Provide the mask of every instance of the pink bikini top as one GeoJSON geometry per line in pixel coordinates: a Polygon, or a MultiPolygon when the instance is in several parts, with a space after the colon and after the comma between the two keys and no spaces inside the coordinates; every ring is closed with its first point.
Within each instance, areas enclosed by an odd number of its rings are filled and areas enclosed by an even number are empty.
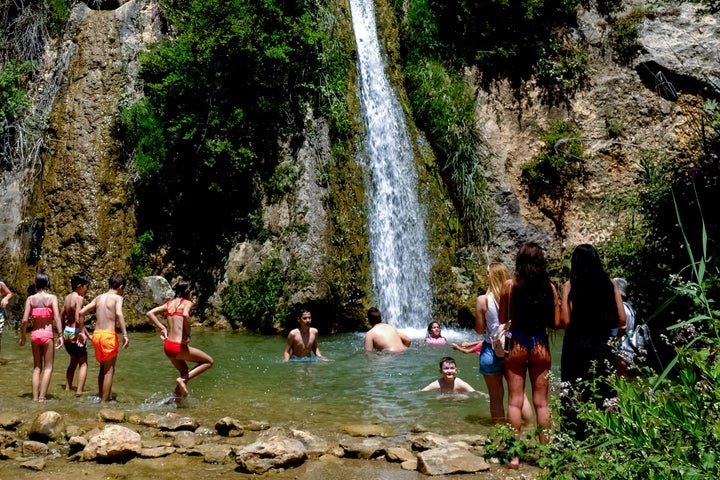
{"type": "Polygon", "coordinates": [[[446,344],[447,340],[443,337],[434,338],[432,337],[426,337],[425,342],[429,344],[443,345],[446,344]]]}
{"type": "Polygon", "coordinates": [[[31,314],[33,318],[51,318],[54,316],[52,307],[41,306],[39,307],[31,307],[31,314]]]}

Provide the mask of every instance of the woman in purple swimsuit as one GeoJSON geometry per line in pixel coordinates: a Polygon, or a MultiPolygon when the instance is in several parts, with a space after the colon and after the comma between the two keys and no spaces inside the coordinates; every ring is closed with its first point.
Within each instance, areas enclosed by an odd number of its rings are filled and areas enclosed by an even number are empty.
{"type": "MultiPolygon", "coordinates": [[[[499,321],[504,324],[509,318],[511,322],[510,330],[511,336],[505,359],[505,367],[509,393],[508,418],[515,432],[516,438],[520,438],[522,422],[521,414],[524,397],[526,376],[529,371],[532,393],[532,398],[538,425],[546,428],[550,428],[550,413],[548,405],[548,396],[549,384],[547,376],[551,366],[551,358],[547,330],[560,328],[560,310],[557,292],[547,273],[544,252],[540,246],[531,242],[522,246],[517,254],[514,278],[505,282],[499,309],[499,321]]],[[[510,463],[510,468],[518,468],[519,458],[515,456],[510,463]]],[[[543,443],[547,443],[548,437],[541,430],[539,439],[543,443]]]]}

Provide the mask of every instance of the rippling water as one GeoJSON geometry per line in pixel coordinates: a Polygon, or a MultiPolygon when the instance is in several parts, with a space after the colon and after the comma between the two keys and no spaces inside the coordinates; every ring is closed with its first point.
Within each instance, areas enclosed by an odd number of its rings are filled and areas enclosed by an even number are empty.
{"type": "MultiPolygon", "coordinates": [[[[256,420],[285,424],[317,433],[330,432],[345,424],[376,423],[391,427],[398,433],[404,433],[418,425],[439,433],[485,433],[491,425],[487,398],[480,393],[462,397],[441,397],[434,393],[417,391],[439,377],[438,362],[445,355],[453,356],[458,362],[459,376],[484,393],[485,385],[477,370],[479,356],[455,351],[449,346],[431,346],[423,343],[424,330],[405,330],[414,338],[412,347],[404,353],[392,355],[364,352],[362,333],[339,334],[319,337],[319,349],[333,361],[312,363],[284,363],[282,359],[285,337],[197,331],[193,333],[193,345],[204,350],[214,357],[215,366],[189,383],[190,396],[185,408],[177,408],[170,399],[177,373],[163,353],[162,342],[157,334],[130,332],[130,349],[120,351],[113,389],[117,401],[109,406],[141,415],[171,411],[196,417],[203,425],[212,427],[219,418],[230,416],[242,421],[256,420]]],[[[29,345],[18,347],[19,332],[5,330],[0,353],[0,408],[5,411],[30,413],[53,409],[71,418],[86,419],[104,406],[96,402],[98,364],[90,350],[87,395],[78,398],[64,390],[64,377],[69,358],[64,349],[56,351],[55,368],[49,391],[49,401],[39,404],[32,401],[31,389],[32,355],[29,345]]],[[[444,330],[443,334],[451,341],[473,340],[478,336],[473,332],[444,330]]],[[[554,363],[559,363],[560,340],[553,342],[554,363]]]]}

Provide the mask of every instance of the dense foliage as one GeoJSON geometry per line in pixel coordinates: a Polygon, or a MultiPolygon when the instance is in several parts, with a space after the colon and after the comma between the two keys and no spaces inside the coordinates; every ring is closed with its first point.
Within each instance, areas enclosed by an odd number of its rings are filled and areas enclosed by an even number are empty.
{"type": "Polygon", "coordinates": [[[157,44],[143,59],[143,75],[147,83],[148,97],[144,102],[129,107],[123,114],[125,137],[134,153],[139,182],[140,210],[140,231],[152,231],[153,242],[145,248],[169,247],[169,259],[201,284],[210,280],[211,269],[222,259],[238,232],[253,232],[253,214],[258,208],[262,187],[272,176],[278,161],[279,143],[300,131],[304,102],[312,99],[313,85],[319,85],[318,33],[311,13],[312,5],[302,0],[241,1],[197,0],[168,0],[161,5],[174,30],[173,38],[157,44]]]}

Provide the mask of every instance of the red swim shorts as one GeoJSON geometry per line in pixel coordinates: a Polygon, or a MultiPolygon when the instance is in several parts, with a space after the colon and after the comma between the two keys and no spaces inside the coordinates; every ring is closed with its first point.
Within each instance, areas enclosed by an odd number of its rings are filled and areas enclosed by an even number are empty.
{"type": "Polygon", "coordinates": [[[111,359],[117,356],[119,349],[118,337],[116,332],[112,330],[94,330],[92,337],[92,341],[95,353],[95,357],[98,362],[103,362],[111,359]]]}

